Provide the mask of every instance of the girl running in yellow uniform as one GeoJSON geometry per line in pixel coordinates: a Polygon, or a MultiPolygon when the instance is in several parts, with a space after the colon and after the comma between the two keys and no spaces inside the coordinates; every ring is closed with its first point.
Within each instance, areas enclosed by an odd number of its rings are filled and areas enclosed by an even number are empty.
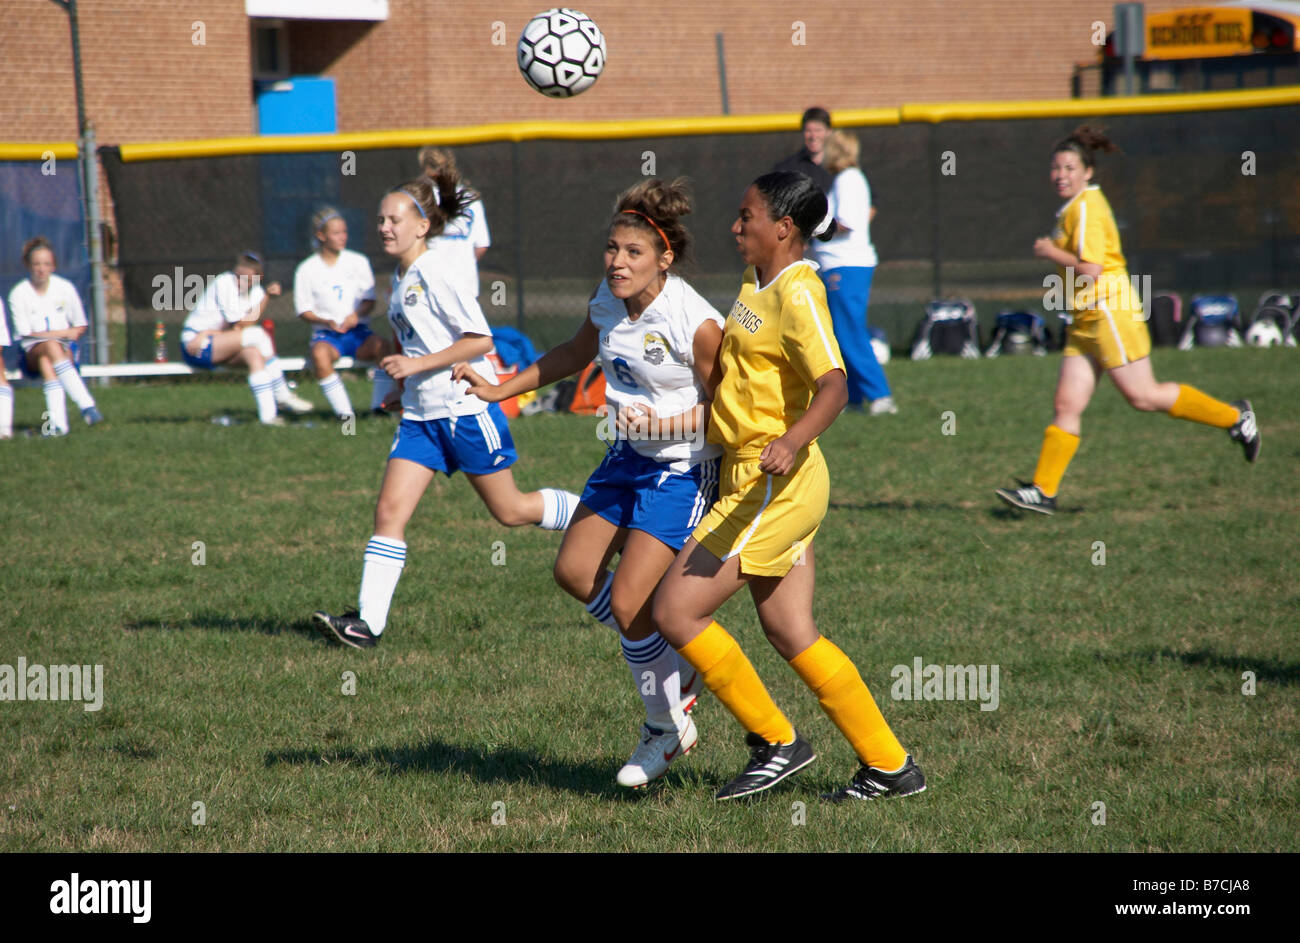
{"type": "Polygon", "coordinates": [[[908,795],[925,789],[924,776],[889,728],[852,662],[816,629],[812,616],[815,566],[813,540],[828,506],[829,476],[816,440],[847,403],[846,376],[816,265],[803,259],[806,241],[833,229],[826,198],[806,175],[776,171],[758,178],[746,191],[732,230],[747,268],[740,294],[727,319],[719,358],[722,374],[711,408],[708,438],[723,447],[719,500],[682,548],[656,592],[652,615],[657,629],[703,677],[707,686],[744,726],[753,757],[743,772],[716,795],[729,800],[763,791],[814,762],[815,753],[775,704],[736,641],[711,616],[729,597],[747,584],[767,638],[818,697],[823,709],[851,743],[863,766],[849,784],[826,798],[836,801],[908,795]]]}
{"type": "Polygon", "coordinates": [[[1055,263],[1073,303],[1073,320],[1069,328],[1055,396],[1053,422],[1047,429],[1032,482],[1016,489],[997,489],[998,498],[1018,508],[1050,514],[1055,510],[1059,485],[1080,441],[1081,417],[1105,371],[1131,406],[1141,411],[1163,411],[1174,417],[1227,429],[1232,439],[1242,444],[1247,461],[1254,462],[1260,449],[1260,436],[1251,404],[1247,399],[1227,404],[1184,384],[1155,381],[1149,357],[1151,345],[1139,294],[1131,285],[1113,213],[1099,187],[1091,183],[1095,166],[1093,150],[1116,151],[1116,145],[1100,131],[1084,126],[1057,144],[1052,153],[1051,182],[1065,202],[1058,214],[1054,235],[1036,240],[1034,255],[1055,263]]]}

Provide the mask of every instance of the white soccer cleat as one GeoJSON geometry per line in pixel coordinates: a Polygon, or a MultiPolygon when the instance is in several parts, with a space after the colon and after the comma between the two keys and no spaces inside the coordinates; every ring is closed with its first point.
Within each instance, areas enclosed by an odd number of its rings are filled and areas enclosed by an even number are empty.
{"type": "Polygon", "coordinates": [[[277,398],[277,406],[297,414],[305,414],[313,412],[315,408],[311,402],[291,392],[281,398],[277,398]]]}
{"type": "Polygon", "coordinates": [[[689,752],[695,745],[698,739],[697,730],[689,715],[684,715],[684,723],[680,731],[670,729],[666,731],[646,725],[642,729],[642,740],[628,761],[617,774],[617,781],[622,787],[639,788],[664,775],[672,761],[689,752]]]}

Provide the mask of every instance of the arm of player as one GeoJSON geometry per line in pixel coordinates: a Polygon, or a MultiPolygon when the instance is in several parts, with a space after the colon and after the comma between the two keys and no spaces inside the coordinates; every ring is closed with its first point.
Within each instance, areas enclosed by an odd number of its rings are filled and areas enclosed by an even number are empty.
{"type": "Polygon", "coordinates": [[[1100,264],[1085,261],[1074,254],[1057,247],[1049,237],[1041,237],[1034,242],[1034,254],[1038,257],[1046,259],[1060,266],[1074,269],[1078,274],[1095,278],[1101,275],[1104,267],[1100,264]]]}
{"type": "Polygon", "coordinates": [[[769,443],[760,455],[760,470],[767,474],[785,475],[792,468],[797,454],[831,425],[848,402],[846,375],[841,369],[834,369],[817,378],[816,383],[817,390],[804,414],[780,437],[769,443]]]}
{"type": "Polygon", "coordinates": [[[400,380],[415,374],[441,370],[465,360],[475,359],[488,353],[493,347],[493,340],[489,335],[471,334],[467,333],[448,347],[427,355],[415,357],[409,357],[404,354],[394,354],[383,358],[378,365],[392,378],[400,380]]]}
{"type": "Polygon", "coordinates": [[[534,363],[499,385],[495,384],[480,376],[465,363],[458,363],[453,369],[453,379],[469,382],[468,392],[488,402],[498,402],[539,388],[578,373],[595,358],[598,351],[599,334],[588,316],[573,338],[549,351],[534,363]]]}

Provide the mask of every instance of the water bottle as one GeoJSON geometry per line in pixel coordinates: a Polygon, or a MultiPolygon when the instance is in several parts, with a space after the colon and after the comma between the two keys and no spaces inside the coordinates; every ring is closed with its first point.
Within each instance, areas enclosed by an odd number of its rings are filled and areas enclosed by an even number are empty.
{"type": "Polygon", "coordinates": [[[154,363],[165,363],[168,359],[165,338],[166,335],[164,322],[160,319],[155,323],[154,336],[154,342],[155,346],[154,363]]]}

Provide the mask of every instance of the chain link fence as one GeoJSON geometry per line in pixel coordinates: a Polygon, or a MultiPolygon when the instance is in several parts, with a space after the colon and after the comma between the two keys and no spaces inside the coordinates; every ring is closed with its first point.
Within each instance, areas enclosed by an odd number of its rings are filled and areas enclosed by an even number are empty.
{"type": "MultiPolygon", "coordinates": [[[[602,275],[602,252],[615,196],[646,175],[691,178],[697,207],[687,221],[696,240],[696,262],[682,273],[721,311],[730,308],[742,271],[729,230],[746,184],[802,145],[795,133],[745,133],[607,140],[543,140],[478,144],[454,148],[460,171],[483,196],[493,243],[480,264],[482,306],[490,322],[520,327],[543,349],[569,337],[582,321],[587,297],[602,275]]],[[[309,331],[293,314],[293,269],[314,249],[309,219],[322,205],[336,206],[349,224],[350,247],[367,255],[375,269],[381,316],[393,263],[380,249],[374,221],[378,201],[389,188],[418,176],[417,147],[354,151],[123,161],[116,147],[101,150],[115,204],[128,332],[125,360],[152,360],[154,323],[168,323],[169,356],[178,360],[177,337],[187,306],[185,286],[230,268],[236,250],[253,248],[267,259],[267,280],[279,280],[286,292],[269,305],[281,353],[305,355],[309,331]]],[[[862,141],[862,162],[878,211],[870,232],[881,260],[873,284],[869,321],[884,328],[895,348],[908,344],[924,303],[938,296],[973,299],[986,330],[1000,309],[1041,309],[1048,266],[1032,256],[1032,242],[1052,229],[1058,202],[1047,180],[1051,146],[1086,118],[1035,118],[884,125],[850,129],[862,141]]],[[[1131,274],[1151,276],[1153,291],[1241,293],[1244,308],[1267,288],[1300,289],[1300,106],[1104,117],[1087,122],[1104,125],[1124,152],[1100,157],[1096,178],[1114,208],[1131,274]]]]}

